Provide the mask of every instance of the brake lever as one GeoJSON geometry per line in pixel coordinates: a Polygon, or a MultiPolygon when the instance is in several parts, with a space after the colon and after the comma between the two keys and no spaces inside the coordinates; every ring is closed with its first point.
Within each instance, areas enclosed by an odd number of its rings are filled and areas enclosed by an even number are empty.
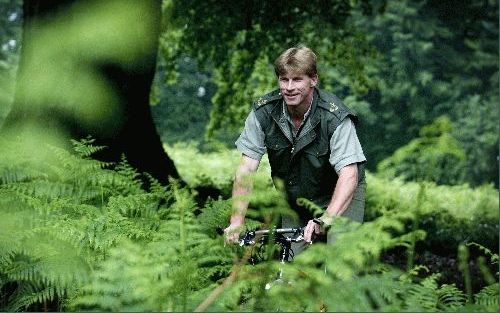
{"type": "Polygon", "coordinates": [[[247,232],[244,237],[240,240],[239,244],[241,247],[247,245],[251,245],[255,244],[255,241],[253,240],[255,237],[255,231],[250,231],[252,232],[247,232]]]}

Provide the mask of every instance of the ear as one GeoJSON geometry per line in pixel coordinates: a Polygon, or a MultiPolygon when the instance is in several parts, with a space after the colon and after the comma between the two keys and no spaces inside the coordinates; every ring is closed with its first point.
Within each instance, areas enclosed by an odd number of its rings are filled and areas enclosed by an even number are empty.
{"type": "Polygon", "coordinates": [[[318,82],[318,78],[319,79],[317,74],[315,75],[309,78],[311,78],[311,84],[310,86],[311,88],[316,86],[318,82]]]}

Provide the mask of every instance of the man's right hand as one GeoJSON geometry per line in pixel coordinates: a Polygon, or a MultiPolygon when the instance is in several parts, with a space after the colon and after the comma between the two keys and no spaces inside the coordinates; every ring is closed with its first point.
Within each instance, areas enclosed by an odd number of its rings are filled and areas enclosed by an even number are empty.
{"type": "Polygon", "coordinates": [[[238,243],[240,234],[243,229],[243,225],[231,224],[226,228],[224,230],[224,235],[225,243],[232,244],[238,243]]]}

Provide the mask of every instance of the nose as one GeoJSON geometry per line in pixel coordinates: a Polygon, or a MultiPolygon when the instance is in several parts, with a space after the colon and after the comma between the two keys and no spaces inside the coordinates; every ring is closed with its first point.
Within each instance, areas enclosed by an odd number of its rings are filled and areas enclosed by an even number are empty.
{"type": "Polygon", "coordinates": [[[291,80],[288,80],[286,87],[287,90],[295,89],[293,87],[293,80],[289,79],[291,80]]]}

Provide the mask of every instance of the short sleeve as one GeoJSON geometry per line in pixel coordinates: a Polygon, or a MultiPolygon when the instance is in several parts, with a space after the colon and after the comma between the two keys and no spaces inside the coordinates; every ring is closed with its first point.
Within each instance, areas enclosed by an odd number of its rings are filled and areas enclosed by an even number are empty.
{"type": "Polygon", "coordinates": [[[264,144],[265,135],[257,118],[253,110],[252,110],[245,121],[245,125],[244,129],[235,143],[236,146],[239,151],[249,157],[256,160],[260,160],[266,152],[265,143],[264,144]]]}
{"type": "Polygon", "coordinates": [[[361,145],[357,136],[354,124],[350,118],[345,118],[334,132],[330,140],[330,144],[331,152],[329,160],[331,165],[334,167],[337,174],[344,167],[351,164],[358,163],[366,161],[366,158],[363,152],[361,145]]]}

